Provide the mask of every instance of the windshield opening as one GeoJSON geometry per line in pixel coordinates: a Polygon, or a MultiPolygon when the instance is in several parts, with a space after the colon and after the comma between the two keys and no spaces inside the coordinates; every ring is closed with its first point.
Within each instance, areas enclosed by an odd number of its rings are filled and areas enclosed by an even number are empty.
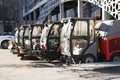
{"type": "Polygon", "coordinates": [[[48,38],[49,36],[48,41],[49,50],[56,50],[57,47],[60,46],[60,34],[62,26],[62,24],[60,23],[56,23],[58,24],[53,24],[53,27],[52,25],[51,29],[49,33],[49,34],[48,38]]]}

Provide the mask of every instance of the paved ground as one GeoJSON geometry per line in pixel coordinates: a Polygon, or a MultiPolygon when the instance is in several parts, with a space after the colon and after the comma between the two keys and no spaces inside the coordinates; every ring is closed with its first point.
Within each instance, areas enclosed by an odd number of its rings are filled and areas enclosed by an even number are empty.
{"type": "Polygon", "coordinates": [[[92,71],[71,71],[68,67],[62,66],[63,64],[56,61],[51,63],[52,64],[48,63],[45,63],[41,61],[31,60],[32,61],[28,60],[21,61],[17,55],[13,55],[13,54],[8,51],[10,50],[4,50],[0,49],[0,80],[120,80],[120,67],[114,68],[101,69],[92,71]]]}

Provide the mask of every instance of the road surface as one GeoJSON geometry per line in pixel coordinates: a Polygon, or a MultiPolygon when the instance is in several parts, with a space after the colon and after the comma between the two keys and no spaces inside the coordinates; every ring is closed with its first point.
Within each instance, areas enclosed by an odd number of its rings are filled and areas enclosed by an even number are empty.
{"type": "Polygon", "coordinates": [[[104,69],[100,69],[92,71],[75,71],[70,69],[66,66],[63,66],[64,64],[57,61],[55,61],[51,63],[46,63],[42,61],[38,60],[20,60],[20,58],[16,55],[9,52],[9,50],[1,49],[0,50],[0,80],[120,80],[120,67],[108,68],[104,69]]]}

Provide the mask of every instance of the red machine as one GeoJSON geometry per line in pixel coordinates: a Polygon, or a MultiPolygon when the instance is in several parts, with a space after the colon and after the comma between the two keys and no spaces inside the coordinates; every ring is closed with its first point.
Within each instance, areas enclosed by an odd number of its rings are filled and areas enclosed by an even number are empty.
{"type": "Polygon", "coordinates": [[[100,53],[104,54],[105,56],[105,60],[108,61],[113,61],[114,60],[115,61],[119,59],[120,59],[119,55],[120,56],[119,52],[120,54],[120,36],[117,37],[112,38],[105,40],[100,40],[100,44],[99,42],[100,48],[100,53]],[[116,56],[116,57],[115,58],[115,56],[116,56]]]}

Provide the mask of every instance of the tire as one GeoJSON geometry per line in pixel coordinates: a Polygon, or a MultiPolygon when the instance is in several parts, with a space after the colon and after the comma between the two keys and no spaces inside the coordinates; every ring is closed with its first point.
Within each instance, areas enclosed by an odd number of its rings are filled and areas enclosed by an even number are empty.
{"type": "Polygon", "coordinates": [[[2,49],[8,49],[8,41],[3,41],[1,44],[2,49]]]}
{"type": "Polygon", "coordinates": [[[36,50],[40,50],[40,44],[36,43],[38,44],[33,45],[33,49],[36,50]]]}
{"type": "Polygon", "coordinates": [[[82,60],[82,63],[92,63],[96,62],[96,58],[92,55],[90,54],[88,54],[84,56],[82,60]]]}
{"type": "Polygon", "coordinates": [[[115,53],[117,54],[113,54],[110,61],[120,61],[120,53],[115,53]]]}

